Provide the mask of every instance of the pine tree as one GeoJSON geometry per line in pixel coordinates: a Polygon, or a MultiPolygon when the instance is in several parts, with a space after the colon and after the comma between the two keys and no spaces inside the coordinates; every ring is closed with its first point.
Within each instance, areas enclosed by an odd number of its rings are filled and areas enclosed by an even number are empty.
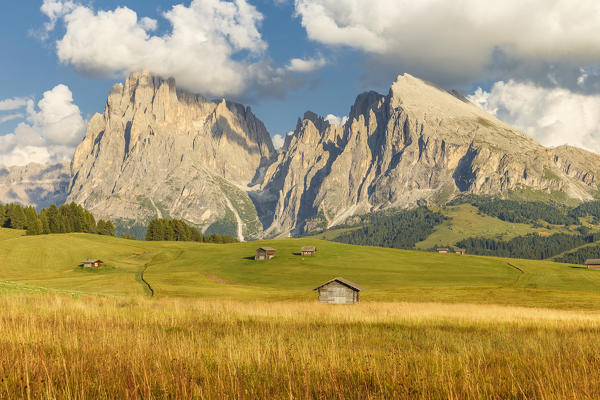
{"type": "Polygon", "coordinates": [[[43,233],[43,229],[42,222],[39,217],[38,218],[37,215],[32,219],[28,220],[28,225],[26,233],[28,235],[39,235],[43,233]]]}
{"type": "Polygon", "coordinates": [[[6,213],[8,221],[7,224],[9,228],[16,229],[24,229],[26,226],[26,221],[25,214],[23,209],[24,208],[17,204],[9,204],[7,207],[7,211],[6,213]]]}

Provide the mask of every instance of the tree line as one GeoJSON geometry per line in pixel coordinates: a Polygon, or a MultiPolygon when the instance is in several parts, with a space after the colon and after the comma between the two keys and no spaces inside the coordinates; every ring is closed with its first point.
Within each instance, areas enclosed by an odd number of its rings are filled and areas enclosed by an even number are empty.
{"type": "Polygon", "coordinates": [[[191,241],[207,243],[234,243],[239,241],[228,235],[221,235],[214,233],[210,235],[204,235],[196,228],[189,225],[184,220],[155,218],[148,224],[145,241],[191,241]]]}
{"type": "Polygon", "coordinates": [[[466,195],[454,200],[449,203],[449,205],[470,204],[478,208],[480,212],[507,222],[518,223],[527,223],[534,224],[540,221],[545,221],[550,224],[557,225],[576,225],[580,223],[572,209],[557,203],[537,201],[524,201],[501,199],[484,196],[470,195],[466,195]]]}
{"type": "Polygon", "coordinates": [[[579,264],[583,264],[587,259],[600,259],[600,245],[593,245],[580,248],[570,252],[565,253],[559,256],[554,258],[554,261],[565,263],[579,264]]]}
{"type": "Polygon", "coordinates": [[[468,195],[464,195],[448,203],[448,205],[471,204],[476,207],[483,213],[500,219],[507,222],[536,224],[540,221],[545,221],[550,224],[557,225],[580,225],[580,218],[591,216],[593,224],[600,222],[600,201],[597,200],[583,203],[575,207],[568,207],[558,203],[553,202],[531,201],[524,201],[501,199],[486,196],[468,195]]]}
{"type": "Polygon", "coordinates": [[[112,222],[103,220],[96,221],[93,215],[78,204],[70,203],[58,207],[53,204],[49,207],[43,209],[38,213],[36,209],[32,206],[22,206],[18,204],[0,204],[0,227],[26,230],[26,235],[37,235],[55,233],[69,233],[73,232],[94,233],[103,235],[114,236],[114,226],[112,222]]]}
{"type": "Polygon", "coordinates": [[[600,233],[590,234],[572,234],[559,233],[549,236],[541,236],[537,234],[530,234],[513,238],[513,239],[506,241],[488,238],[469,238],[456,243],[456,245],[466,249],[469,254],[515,258],[534,259],[546,259],[580,246],[598,241],[600,238],[600,233]]]}
{"type": "Polygon", "coordinates": [[[346,232],[336,237],[334,241],[351,244],[407,249],[414,248],[415,244],[427,238],[433,231],[435,227],[447,219],[439,212],[434,212],[426,207],[420,207],[415,209],[401,212],[381,214],[371,214],[364,219],[368,225],[346,232]]]}

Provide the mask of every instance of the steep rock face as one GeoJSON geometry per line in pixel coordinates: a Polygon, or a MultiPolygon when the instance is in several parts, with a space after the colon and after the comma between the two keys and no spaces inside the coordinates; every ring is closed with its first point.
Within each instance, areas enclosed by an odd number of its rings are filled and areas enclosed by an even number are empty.
{"type": "Polygon", "coordinates": [[[124,84],[116,84],[110,91],[104,114],[97,114],[90,120],[86,136],[75,152],[71,166],[73,178],[70,184],[68,200],[80,203],[99,217],[115,220],[128,220],[143,224],[153,217],[167,217],[182,218],[205,229],[213,226],[234,234],[241,238],[258,236],[262,228],[246,189],[257,177],[257,171],[268,163],[275,151],[271,139],[264,126],[249,109],[237,104],[224,101],[216,102],[178,90],[173,80],[163,80],[145,72],[132,74],[124,84]]]}
{"type": "Polygon", "coordinates": [[[278,160],[267,170],[262,197],[274,203],[274,213],[262,213],[263,222],[269,225],[268,232],[273,235],[287,235],[340,224],[352,215],[394,207],[411,207],[421,202],[442,203],[462,192],[495,195],[526,189],[548,192],[563,191],[570,197],[581,200],[591,200],[598,190],[597,179],[600,173],[600,156],[566,146],[548,150],[532,138],[518,131],[455,94],[447,93],[428,83],[408,75],[402,75],[392,86],[387,96],[371,92],[359,95],[344,126],[333,125],[308,112],[292,136],[288,137],[278,160]]]}
{"type": "Polygon", "coordinates": [[[47,165],[32,163],[25,166],[4,167],[0,167],[0,203],[18,203],[24,205],[32,205],[39,209],[47,207],[51,204],[55,204],[60,205],[64,203],[67,196],[67,191],[71,175],[68,161],[47,165]]]}

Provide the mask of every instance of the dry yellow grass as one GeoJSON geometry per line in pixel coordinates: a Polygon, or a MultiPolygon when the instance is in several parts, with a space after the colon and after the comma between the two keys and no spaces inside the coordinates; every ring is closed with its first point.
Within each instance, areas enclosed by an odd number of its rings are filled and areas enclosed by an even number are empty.
{"type": "Polygon", "coordinates": [[[0,298],[0,398],[67,398],[84,399],[169,398],[244,399],[248,398],[291,399],[315,398],[360,399],[391,398],[545,398],[600,399],[600,383],[596,373],[600,368],[600,349],[597,340],[600,329],[600,313],[461,304],[366,303],[355,306],[332,306],[304,302],[248,303],[225,301],[199,301],[175,299],[121,299],[43,294],[35,295],[9,294],[0,298]]]}

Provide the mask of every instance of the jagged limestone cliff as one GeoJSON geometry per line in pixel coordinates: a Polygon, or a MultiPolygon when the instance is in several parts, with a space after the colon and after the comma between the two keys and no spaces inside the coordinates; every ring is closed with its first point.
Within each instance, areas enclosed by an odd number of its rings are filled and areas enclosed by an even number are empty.
{"type": "Polygon", "coordinates": [[[130,75],[124,85],[118,84],[110,90],[104,114],[97,114],[91,119],[85,138],[75,151],[71,167],[73,176],[70,186],[68,200],[80,203],[99,217],[142,224],[154,217],[171,217],[184,219],[198,226],[237,234],[240,239],[258,237],[262,229],[252,202],[246,193],[246,188],[252,184],[261,168],[268,163],[275,151],[270,138],[262,122],[256,118],[249,108],[223,100],[216,102],[178,90],[173,80],[164,80],[143,72],[130,75]]]}
{"type": "Polygon", "coordinates": [[[98,217],[141,224],[156,216],[182,218],[200,227],[237,234],[241,238],[294,235],[343,223],[354,215],[391,208],[406,208],[422,203],[441,204],[461,193],[504,195],[509,193],[534,191],[548,193],[561,192],[574,199],[589,200],[597,195],[600,170],[600,155],[567,146],[549,149],[475,106],[458,94],[451,94],[410,75],[399,76],[387,95],[370,92],[359,95],[344,125],[333,125],[314,113],[307,112],[299,122],[293,135],[288,136],[280,153],[276,154],[265,126],[245,107],[222,100],[215,102],[176,89],[175,82],[154,77],[148,73],[138,73],[111,89],[104,114],[92,117],[85,139],[74,153],[69,200],[82,204],[98,217]]]}
{"type": "Polygon", "coordinates": [[[67,195],[67,191],[70,179],[70,171],[68,162],[61,162],[48,165],[33,163],[24,166],[0,167],[0,203],[18,203],[24,205],[32,205],[39,209],[47,207],[53,203],[59,205],[64,203],[67,195]]]}
{"type": "Polygon", "coordinates": [[[267,233],[273,235],[289,235],[340,224],[353,215],[394,207],[405,208],[420,203],[442,203],[462,192],[495,195],[522,190],[530,190],[547,192],[562,191],[573,199],[591,200],[598,192],[597,179],[600,173],[600,156],[589,152],[565,146],[554,149],[545,148],[532,138],[514,129],[465,100],[409,75],[402,75],[392,86],[387,96],[371,92],[359,95],[344,126],[332,125],[309,111],[286,142],[276,162],[270,166],[266,174],[262,198],[272,202],[273,208],[261,212],[261,217],[269,226],[267,233]]]}

